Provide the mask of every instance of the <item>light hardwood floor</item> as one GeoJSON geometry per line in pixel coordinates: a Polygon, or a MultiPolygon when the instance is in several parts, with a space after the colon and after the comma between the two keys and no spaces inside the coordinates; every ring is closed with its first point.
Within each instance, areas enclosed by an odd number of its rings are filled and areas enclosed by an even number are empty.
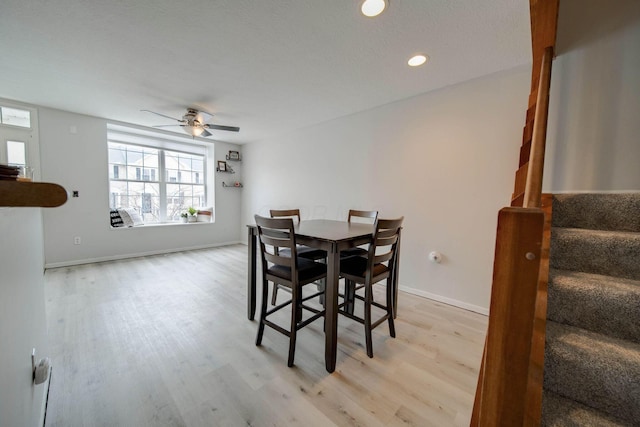
{"type": "MultiPolygon", "coordinates": [[[[487,317],[400,292],[395,340],[389,336],[386,324],[373,331],[374,359],[366,357],[362,325],[340,316],[337,364],[334,374],[325,372],[323,328],[320,320],[299,331],[294,368],[286,367],[288,338],[267,327],[261,348],[254,345],[257,323],[246,318],[246,245],[225,247],[47,270],[45,291],[53,370],[46,421],[47,426],[443,426],[468,426],[487,325],[487,317]]],[[[279,300],[290,296],[280,291],[279,300]]]]}

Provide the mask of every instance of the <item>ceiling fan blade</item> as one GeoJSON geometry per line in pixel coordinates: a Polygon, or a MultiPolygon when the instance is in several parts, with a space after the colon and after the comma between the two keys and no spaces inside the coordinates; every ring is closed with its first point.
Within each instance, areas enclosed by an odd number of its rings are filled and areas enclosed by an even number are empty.
{"type": "Polygon", "coordinates": [[[176,124],[174,125],[153,125],[152,127],[160,128],[163,127],[173,127],[184,126],[180,124],[176,124]]]}
{"type": "Polygon", "coordinates": [[[201,123],[204,123],[212,119],[214,115],[214,114],[204,111],[198,110],[198,112],[195,118],[197,120],[201,123]]]}
{"type": "Polygon", "coordinates": [[[174,120],[179,121],[177,122],[182,122],[182,120],[181,119],[177,119],[163,114],[148,110],[141,110],[139,111],[146,112],[147,112],[158,115],[159,116],[174,120]]]}
{"type": "Polygon", "coordinates": [[[205,129],[203,129],[203,133],[199,136],[203,137],[207,137],[213,135],[205,129]]]}
{"type": "Polygon", "coordinates": [[[236,132],[239,132],[240,128],[239,127],[227,126],[211,124],[205,124],[204,127],[208,129],[220,130],[236,132]]]}

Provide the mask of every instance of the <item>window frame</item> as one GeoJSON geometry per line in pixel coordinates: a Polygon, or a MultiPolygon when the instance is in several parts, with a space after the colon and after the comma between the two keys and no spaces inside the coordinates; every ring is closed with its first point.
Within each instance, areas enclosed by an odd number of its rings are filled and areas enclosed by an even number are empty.
{"type": "MultiPolygon", "coordinates": [[[[111,162],[108,153],[107,157],[108,189],[109,206],[111,210],[119,206],[112,206],[112,189],[111,185],[113,181],[118,182],[152,184],[158,184],[158,220],[153,222],[145,222],[145,224],[154,225],[181,224],[179,218],[175,219],[168,218],[167,184],[175,184],[189,186],[202,186],[204,197],[204,206],[209,206],[210,195],[208,162],[209,156],[205,147],[201,150],[180,149],[179,145],[184,145],[177,141],[171,141],[174,146],[168,147],[161,143],[153,144],[153,136],[144,138],[148,143],[124,141],[116,137],[107,136],[107,151],[112,148],[111,143],[131,147],[138,147],[157,151],[158,161],[156,180],[144,180],[144,172],[145,166],[129,165],[128,161],[123,165],[111,162]],[[173,182],[168,179],[166,164],[166,152],[181,154],[199,158],[203,163],[202,178],[200,183],[192,183],[177,181],[173,182]],[[114,166],[118,166],[118,175],[122,175],[121,167],[127,168],[134,167],[139,171],[140,179],[131,179],[126,173],[124,178],[120,177],[116,178],[114,166]]],[[[160,140],[164,139],[159,135],[160,140]]]]}

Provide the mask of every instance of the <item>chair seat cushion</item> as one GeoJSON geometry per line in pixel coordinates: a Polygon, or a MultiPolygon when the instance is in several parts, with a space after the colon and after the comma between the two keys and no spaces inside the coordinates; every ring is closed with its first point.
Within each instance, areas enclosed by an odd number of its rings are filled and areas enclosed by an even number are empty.
{"type": "Polygon", "coordinates": [[[346,258],[352,256],[357,256],[364,257],[368,256],[368,250],[359,247],[356,247],[352,248],[346,249],[340,252],[340,257],[342,258],[346,258]]]}
{"type": "MultiPolygon", "coordinates": [[[[306,259],[298,257],[298,278],[300,282],[302,282],[319,276],[326,275],[327,268],[326,264],[319,263],[306,259]]],[[[291,269],[287,267],[275,265],[268,269],[268,273],[286,280],[292,280],[291,275],[291,269]]]]}
{"type": "MultiPolygon", "coordinates": [[[[313,260],[326,259],[327,255],[326,251],[302,245],[298,245],[296,249],[299,258],[304,258],[309,260],[313,260]]],[[[288,248],[286,249],[281,249],[279,253],[280,256],[289,257],[291,256],[291,252],[288,248]]]]}
{"type": "MultiPolygon", "coordinates": [[[[352,276],[360,277],[364,280],[367,267],[368,259],[358,256],[351,256],[340,260],[340,272],[352,276]]],[[[373,277],[383,274],[389,271],[389,267],[381,263],[373,265],[373,277]]]]}

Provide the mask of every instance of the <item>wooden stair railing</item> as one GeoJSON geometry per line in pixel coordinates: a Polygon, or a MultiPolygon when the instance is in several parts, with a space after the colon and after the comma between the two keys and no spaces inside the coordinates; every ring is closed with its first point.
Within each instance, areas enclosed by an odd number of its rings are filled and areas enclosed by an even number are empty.
{"type": "Polygon", "coordinates": [[[67,193],[65,189],[58,184],[37,182],[14,181],[8,180],[0,180],[0,207],[56,207],[64,204],[67,200],[67,193]]]}
{"type": "Polygon", "coordinates": [[[498,219],[488,331],[479,376],[470,426],[539,426],[541,417],[548,264],[550,239],[551,195],[542,195],[542,187],[552,62],[554,51],[559,0],[530,0],[533,55],[532,87],[523,135],[523,139],[511,206],[501,209],[498,219]]]}

